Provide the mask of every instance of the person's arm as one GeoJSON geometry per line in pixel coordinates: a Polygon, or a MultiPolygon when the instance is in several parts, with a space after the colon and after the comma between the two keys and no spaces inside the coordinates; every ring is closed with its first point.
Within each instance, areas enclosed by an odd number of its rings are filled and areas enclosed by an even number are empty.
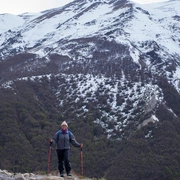
{"type": "Polygon", "coordinates": [[[71,134],[70,133],[71,136],[70,141],[73,146],[77,147],[82,148],[83,144],[78,143],[76,140],[74,135],[70,132],[71,134]]]}

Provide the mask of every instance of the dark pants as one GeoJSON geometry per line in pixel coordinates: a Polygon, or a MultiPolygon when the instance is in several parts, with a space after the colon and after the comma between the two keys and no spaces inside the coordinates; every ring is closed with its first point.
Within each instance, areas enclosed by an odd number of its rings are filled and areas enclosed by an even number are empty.
{"type": "Polygon", "coordinates": [[[64,174],[64,166],[65,164],[65,169],[67,174],[70,173],[71,169],[70,158],[70,151],[69,149],[65,149],[63,150],[56,150],[58,158],[58,167],[60,174],[64,174]]]}

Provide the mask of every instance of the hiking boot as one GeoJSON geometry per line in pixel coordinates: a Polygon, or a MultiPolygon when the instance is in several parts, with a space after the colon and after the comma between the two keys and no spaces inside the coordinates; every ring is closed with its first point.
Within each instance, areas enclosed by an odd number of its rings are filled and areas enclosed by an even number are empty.
{"type": "Polygon", "coordinates": [[[71,177],[72,176],[71,173],[67,173],[67,176],[71,177]]]}
{"type": "Polygon", "coordinates": [[[60,174],[61,177],[64,177],[64,174],[60,174]]]}

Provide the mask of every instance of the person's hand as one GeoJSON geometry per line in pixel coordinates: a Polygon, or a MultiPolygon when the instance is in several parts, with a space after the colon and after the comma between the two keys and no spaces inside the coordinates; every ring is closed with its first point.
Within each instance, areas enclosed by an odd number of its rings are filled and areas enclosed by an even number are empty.
{"type": "Polygon", "coordinates": [[[84,147],[83,146],[83,144],[80,144],[80,148],[84,147]]]}
{"type": "Polygon", "coordinates": [[[49,141],[50,147],[52,145],[53,141],[51,138],[49,141]]]}

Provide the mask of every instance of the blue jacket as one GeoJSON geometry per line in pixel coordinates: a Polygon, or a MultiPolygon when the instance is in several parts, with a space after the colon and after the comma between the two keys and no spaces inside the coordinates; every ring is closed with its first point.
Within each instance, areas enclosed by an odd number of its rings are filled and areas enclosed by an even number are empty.
{"type": "Polygon", "coordinates": [[[62,150],[65,149],[70,149],[70,142],[73,146],[77,147],[80,147],[80,145],[76,140],[74,135],[70,132],[70,136],[68,133],[68,132],[64,134],[62,133],[59,134],[59,130],[58,132],[56,132],[53,138],[53,143],[56,144],[56,149],[62,150]]]}

